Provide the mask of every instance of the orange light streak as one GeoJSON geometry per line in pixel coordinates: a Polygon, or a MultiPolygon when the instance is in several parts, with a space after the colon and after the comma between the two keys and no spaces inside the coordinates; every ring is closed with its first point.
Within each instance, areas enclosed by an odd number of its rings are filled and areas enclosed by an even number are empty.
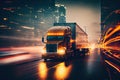
{"type": "MultiPolygon", "coordinates": [[[[106,33],[106,34],[104,35],[107,35],[112,29],[113,28],[109,28],[106,33]]],[[[104,36],[104,39],[103,41],[104,43],[107,37],[105,36],[104,36]]]]}
{"type": "Polygon", "coordinates": [[[116,36],[118,37],[112,38],[103,44],[105,44],[105,45],[109,44],[113,42],[120,41],[120,36],[116,36]]]}
{"type": "Polygon", "coordinates": [[[52,35],[53,36],[63,36],[65,34],[63,33],[47,33],[48,36],[52,35]]]}
{"type": "Polygon", "coordinates": [[[107,60],[105,60],[105,62],[115,69],[119,72],[120,72],[120,67],[118,66],[116,66],[107,60]]]}
{"type": "Polygon", "coordinates": [[[120,47],[112,46],[108,46],[107,45],[108,49],[120,51],[120,47]]]}
{"type": "Polygon", "coordinates": [[[115,32],[120,31],[120,25],[116,26],[116,27],[110,34],[106,35],[105,39],[106,37],[106,39],[113,35],[115,32]]]}
{"type": "Polygon", "coordinates": [[[117,31],[120,31],[120,25],[116,26],[115,29],[113,31],[111,31],[112,30],[112,28],[109,28],[108,31],[106,33],[102,42],[101,42],[102,44],[100,45],[101,48],[107,48],[107,45],[114,42],[120,41],[120,36],[116,36],[116,37],[112,38],[105,42],[106,39],[108,39],[109,37],[113,36],[115,32],[116,33],[117,31]],[[111,31],[111,32],[110,31],[111,31]],[[110,32],[110,33],[109,33],[110,32]],[[108,33],[109,33],[109,34],[108,33]]]}

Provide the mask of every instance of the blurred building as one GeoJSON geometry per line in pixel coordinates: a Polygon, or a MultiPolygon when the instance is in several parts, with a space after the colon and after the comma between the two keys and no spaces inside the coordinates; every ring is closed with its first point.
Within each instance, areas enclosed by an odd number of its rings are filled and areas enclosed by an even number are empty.
{"type": "Polygon", "coordinates": [[[65,23],[66,21],[66,7],[65,6],[60,4],[56,4],[55,7],[55,23],[65,23]]]}
{"type": "MultiPolygon", "coordinates": [[[[54,20],[53,13],[54,15],[55,0],[0,0],[0,43],[4,43],[12,45],[17,44],[17,42],[24,42],[24,40],[20,38],[26,38],[24,39],[29,40],[38,38],[40,39],[40,38],[47,28],[48,28],[53,25],[54,20]]],[[[28,41],[31,43],[33,42],[28,41]]],[[[1,46],[5,45],[6,44],[4,44],[1,46]]],[[[28,42],[27,40],[26,42],[24,43],[28,42]]],[[[40,40],[39,41],[40,44],[40,40]]]]}
{"type": "MultiPolygon", "coordinates": [[[[20,35],[22,36],[25,34],[26,35],[28,34],[23,32],[25,31],[23,30],[27,30],[31,29],[31,27],[34,32],[35,37],[38,37],[42,34],[40,33],[43,29],[44,31],[48,26],[52,26],[52,24],[54,21],[53,15],[55,4],[55,0],[0,0],[0,29],[2,29],[2,32],[0,32],[1,35],[21,36],[20,35]],[[25,28],[21,26],[26,26],[30,28],[25,28]],[[21,34],[18,35],[18,33],[19,33],[21,34]],[[23,35],[21,35],[22,33],[23,35]]],[[[29,34],[28,35],[29,37],[29,34]]]]}
{"type": "MultiPolygon", "coordinates": [[[[41,39],[41,35],[42,37],[50,27],[54,25],[52,24],[56,22],[62,23],[66,22],[66,7],[64,5],[56,4],[55,5],[55,0],[0,0],[0,39],[3,38],[5,37],[3,36],[8,36],[8,37],[6,40],[6,41],[9,40],[10,37],[14,37],[23,38],[34,39],[36,38],[41,39]]],[[[10,38],[13,39],[15,38],[10,38]]],[[[0,42],[3,42],[4,40],[3,41],[0,42]]]]}

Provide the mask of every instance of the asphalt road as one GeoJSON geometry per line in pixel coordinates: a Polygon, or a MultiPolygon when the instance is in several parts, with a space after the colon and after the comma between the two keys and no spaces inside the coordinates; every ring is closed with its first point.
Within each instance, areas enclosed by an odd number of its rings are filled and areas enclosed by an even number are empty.
{"type": "MultiPolygon", "coordinates": [[[[75,57],[67,61],[57,60],[50,60],[46,62],[45,62],[41,59],[36,59],[22,62],[17,64],[13,63],[8,64],[0,65],[0,80],[110,80],[109,75],[107,71],[102,63],[101,58],[99,54],[99,50],[97,49],[93,50],[95,51],[91,51],[89,55],[84,57],[82,56],[75,57]]],[[[29,55],[28,53],[27,55],[29,55]]]]}

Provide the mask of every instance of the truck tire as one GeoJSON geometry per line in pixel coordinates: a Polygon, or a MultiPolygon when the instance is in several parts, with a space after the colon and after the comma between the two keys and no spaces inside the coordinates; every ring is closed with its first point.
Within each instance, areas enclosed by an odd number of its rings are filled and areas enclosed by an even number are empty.
{"type": "Polygon", "coordinates": [[[45,63],[47,60],[48,59],[44,59],[45,63]]]}

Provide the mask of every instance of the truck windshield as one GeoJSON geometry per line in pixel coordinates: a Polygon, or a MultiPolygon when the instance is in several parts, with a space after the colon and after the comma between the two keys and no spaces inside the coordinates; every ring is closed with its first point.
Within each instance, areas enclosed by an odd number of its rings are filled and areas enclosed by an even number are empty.
{"type": "Polygon", "coordinates": [[[59,41],[63,40],[63,36],[47,36],[47,40],[50,41],[59,41]]]}

